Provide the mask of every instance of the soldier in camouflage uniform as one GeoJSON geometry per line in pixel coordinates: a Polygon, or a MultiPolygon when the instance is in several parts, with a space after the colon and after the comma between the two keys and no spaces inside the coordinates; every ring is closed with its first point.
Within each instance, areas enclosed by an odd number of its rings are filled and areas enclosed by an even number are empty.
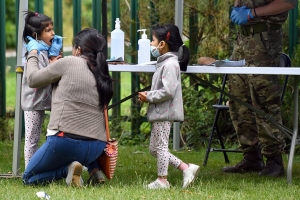
{"type": "MultiPolygon", "coordinates": [[[[235,6],[231,14],[231,18],[234,23],[239,25],[239,32],[231,59],[236,60],[246,59],[246,66],[256,67],[265,66],[279,66],[279,61],[282,49],[282,30],[281,25],[287,18],[288,14],[288,10],[293,9],[296,4],[296,0],[235,0],[235,6]]],[[[282,154],[285,144],[283,133],[276,127],[263,118],[237,102],[230,100],[229,105],[230,113],[233,124],[236,131],[240,147],[244,154],[243,160],[236,165],[222,168],[224,172],[239,173],[254,171],[266,176],[279,176],[284,175],[284,168],[282,158],[282,154]],[[266,156],[266,166],[264,163],[262,155],[266,156]]],[[[231,75],[229,78],[229,90],[232,95],[257,108],[272,116],[278,123],[282,123],[280,105],[281,107],[280,97],[282,89],[279,83],[278,75],[231,75]]]]}

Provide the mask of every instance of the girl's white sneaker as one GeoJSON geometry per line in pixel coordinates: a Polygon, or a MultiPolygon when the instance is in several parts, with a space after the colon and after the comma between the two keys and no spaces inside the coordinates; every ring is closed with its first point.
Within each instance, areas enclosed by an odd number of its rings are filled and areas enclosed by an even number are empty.
{"type": "Polygon", "coordinates": [[[189,164],[189,167],[187,169],[183,170],[183,188],[187,188],[192,182],[193,184],[193,182],[197,176],[200,169],[201,168],[197,165],[193,164],[189,164]]]}
{"type": "Polygon", "coordinates": [[[151,183],[146,186],[147,189],[169,189],[170,187],[170,185],[168,181],[165,183],[162,182],[157,179],[156,181],[155,179],[155,181],[151,183]]]}

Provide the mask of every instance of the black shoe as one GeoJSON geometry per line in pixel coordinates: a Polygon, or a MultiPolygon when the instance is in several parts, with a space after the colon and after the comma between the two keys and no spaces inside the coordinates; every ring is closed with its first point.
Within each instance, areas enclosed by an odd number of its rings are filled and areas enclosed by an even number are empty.
{"type": "Polygon", "coordinates": [[[259,175],[264,176],[276,177],[283,176],[284,174],[284,167],[282,159],[282,154],[278,154],[276,155],[271,157],[267,157],[266,166],[259,174],[259,175]]]}
{"type": "Polygon", "coordinates": [[[259,172],[263,170],[265,166],[264,165],[263,157],[262,156],[260,150],[257,145],[257,147],[254,148],[254,151],[245,153],[244,153],[243,157],[244,156],[243,160],[234,166],[228,166],[223,168],[222,171],[228,173],[236,173],[255,172],[259,172]]]}
{"type": "Polygon", "coordinates": [[[91,176],[90,174],[90,178],[88,180],[88,184],[91,185],[103,184],[105,181],[105,179],[102,173],[98,170],[99,171],[94,172],[91,176]]]}
{"type": "Polygon", "coordinates": [[[228,173],[237,173],[254,172],[261,172],[264,168],[264,164],[263,160],[257,160],[255,161],[251,160],[247,160],[245,157],[244,159],[234,166],[229,166],[223,167],[222,171],[228,173]]]}

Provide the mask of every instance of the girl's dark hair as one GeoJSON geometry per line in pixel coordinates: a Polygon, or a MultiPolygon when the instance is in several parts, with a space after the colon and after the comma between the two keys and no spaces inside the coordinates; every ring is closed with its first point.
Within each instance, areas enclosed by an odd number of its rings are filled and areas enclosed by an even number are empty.
{"type": "Polygon", "coordinates": [[[26,44],[27,43],[29,42],[27,38],[27,36],[33,37],[34,39],[42,34],[43,30],[50,24],[54,25],[53,24],[53,22],[51,18],[43,14],[35,12],[29,11],[25,11],[25,14],[23,15],[26,15],[25,20],[25,24],[23,34],[23,40],[26,44]],[[33,34],[36,33],[36,35],[33,34]]]}
{"type": "Polygon", "coordinates": [[[180,54],[179,57],[179,62],[181,71],[186,71],[189,60],[189,50],[184,44],[181,38],[181,36],[179,30],[177,26],[172,24],[167,24],[165,25],[157,25],[152,27],[152,35],[153,35],[157,38],[159,42],[163,41],[167,43],[169,48],[171,52],[177,52],[180,54]],[[181,50],[182,52],[182,57],[181,54],[181,50]],[[182,51],[181,49],[182,46],[182,51]]]}
{"type": "Polygon", "coordinates": [[[96,29],[90,28],[85,28],[76,35],[73,39],[72,44],[76,49],[79,47],[81,48],[81,55],[85,57],[87,61],[87,64],[89,68],[94,75],[95,76],[96,84],[99,96],[99,104],[100,108],[107,106],[112,98],[113,94],[112,83],[112,79],[109,73],[108,65],[106,61],[106,58],[103,52],[103,48],[105,47],[106,43],[105,39],[96,29]]]}

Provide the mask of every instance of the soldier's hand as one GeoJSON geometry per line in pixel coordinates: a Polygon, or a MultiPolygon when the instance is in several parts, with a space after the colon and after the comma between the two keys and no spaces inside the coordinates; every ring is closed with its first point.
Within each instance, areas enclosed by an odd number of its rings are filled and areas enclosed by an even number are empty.
{"type": "Polygon", "coordinates": [[[251,9],[250,9],[245,6],[241,7],[234,7],[231,13],[230,17],[233,23],[234,22],[236,24],[240,25],[245,24],[250,20],[254,17],[253,16],[251,12],[251,9]]]}

